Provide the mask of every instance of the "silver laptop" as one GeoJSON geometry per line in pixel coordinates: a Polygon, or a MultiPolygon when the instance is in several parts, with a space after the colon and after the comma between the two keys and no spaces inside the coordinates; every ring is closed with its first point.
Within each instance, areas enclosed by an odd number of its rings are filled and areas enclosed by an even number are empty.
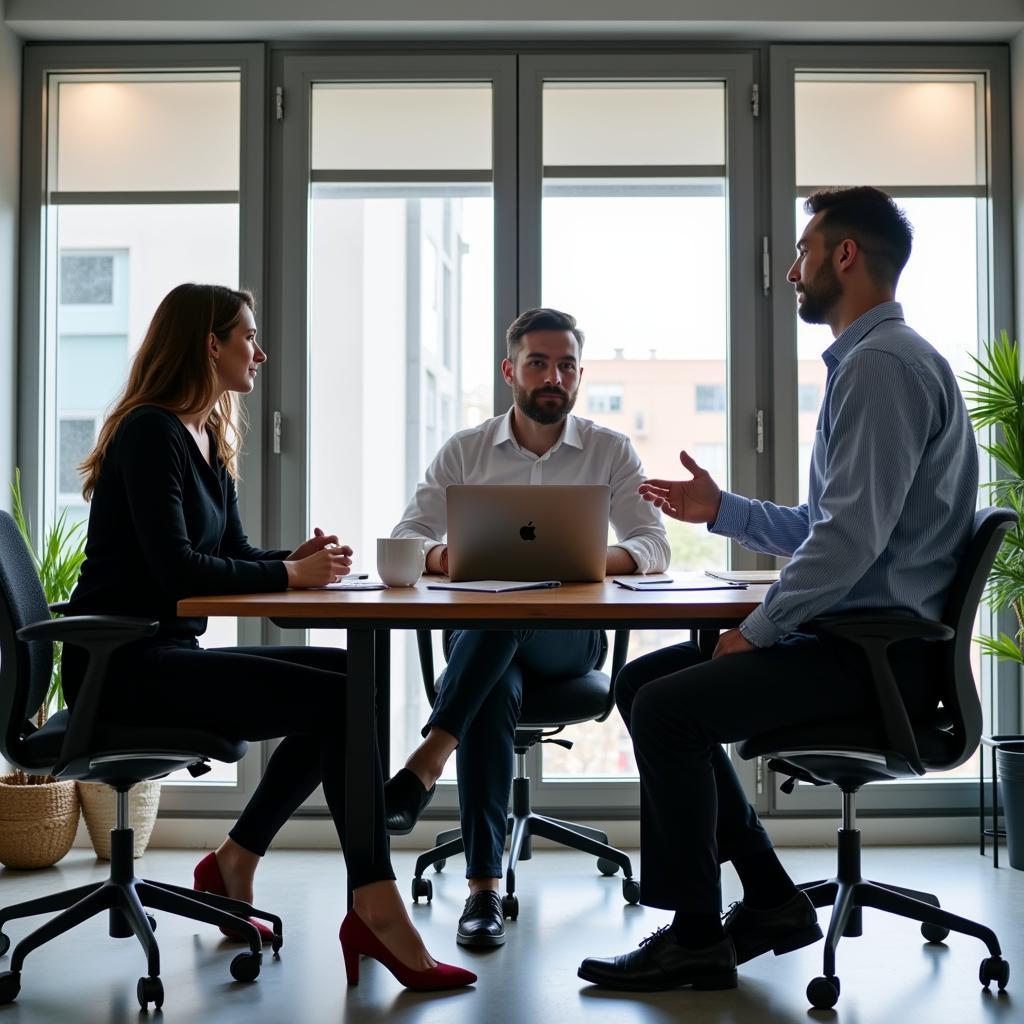
{"type": "Polygon", "coordinates": [[[555,580],[562,582],[602,580],[605,576],[610,500],[609,485],[451,485],[446,488],[447,506],[449,578],[454,582],[487,579],[524,581],[555,580]]]}

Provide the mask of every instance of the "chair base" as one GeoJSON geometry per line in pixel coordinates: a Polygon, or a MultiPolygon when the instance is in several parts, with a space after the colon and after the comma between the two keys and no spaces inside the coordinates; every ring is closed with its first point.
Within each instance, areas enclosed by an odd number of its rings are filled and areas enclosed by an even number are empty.
{"type": "MultiPolygon", "coordinates": [[[[640,895],[639,881],[633,877],[630,859],[626,854],[609,844],[607,834],[601,830],[536,813],[530,805],[530,779],[523,776],[513,779],[512,810],[507,819],[506,835],[512,837],[506,874],[506,894],[501,898],[505,916],[514,920],[518,917],[518,899],[515,894],[517,867],[520,861],[532,859],[532,837],[545,838],[566,847],[596,856],[601,874],[612,875],[621,869],[623,873],[623,897],[630,904],[638,904],[640,895]]],[[[417,857],[412,884],[412,895],[414,903],[423,895],[429,902],[432,897],[432,883],[421,876],[431,865],[439,865],[438,871],[448,858],[465,852],[461,829],[455,828],[438,834],[435,847],[417,857]]]]}
{"type": "Polygon", "coordinates": [[[864,880],[861,875],[861,834],[856,828],[840,828],[838,832],[838,870],[835,878],[805,883],[798,885],[816,907],[832,906],[833,910],[825,941],[822,976],[812,980],[807,989],[808,1000],[818,1009],[830,1009],[839,997],[839,979],[836,973],[836,952],[841,937],[856,937],[862,935],[862,909],[871,908],[920,922],[924,938],[932,942],[942,942],[951,931],[979,938],[987,946],[990,956],[982,962],[980,977],[984,986],[994,979],[1002,990],[1008,977],[1008,966],[1002,959],[998,940],[992,929],[941,909],[938,898],[931,894],[888,884],[864,880]]]}
{"type": "Polygon", "coordinates": [[[163,1003],[159,949],[154,933],[157,924],[144,908],[164,911],[185,918],[227,928],[245,938],[250,952],[238,954],[231,963],[231,974],[237,981],[252,981],[258,976],[262,962],[261,934],[247,919],[254,916],[270,922],[274,931],[273,951],[276,958],[283,941],[281,920],[277,916],[254,909],[243,901],[134,877],[133,830],[125,827],[112,830],[110,879],[0,909],[0,956],[10,945],[2,930],[7,921],[55,912],[59,913],[19,942],[11,957],[10,970],[0,975],[0,1003],[11,1002],[19,994],[21,969],[29,953],[103,911],[109,912],[109,934],[114,937],[136,936],[147,956],[147,975],[139,979],[137,993],[143,1011],[151,1001],[158,1009],[163,1003]]]}

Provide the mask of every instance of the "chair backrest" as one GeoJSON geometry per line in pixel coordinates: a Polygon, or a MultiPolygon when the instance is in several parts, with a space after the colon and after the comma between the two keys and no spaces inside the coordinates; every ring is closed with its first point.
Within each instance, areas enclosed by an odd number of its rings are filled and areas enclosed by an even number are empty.
{"type": "Polygon", "coordinates": [[[953,735],[958,739],[959,760],[947,767],[952,768],[964,762],[978,746],[982,730],[982,709],[971,666],[971,649],[974,622],[981,597],[994,560],[1004,538],[1017,522],[1017,516],[1012,510],[1001,508],[985,508],[975,513],[973,534],[961,559],[960,567],[947,594],[943,622],[955,630],[955,637],[948,646],[946,670],[943,674],[941,697],[945,714],[952,720],[953,735]]]}
{"type": "Polygon", "coordinates": [[[0,753],[13,764],[18,764],[16,750],[26,722],[36,715],[46,696],[52,671],[52,644],[48,641],[22,641],[17,638],[17,631],[24,626],[51,618],[50,611],[30,553],[13,518],[6,512],[0,511],[0,753]]]}

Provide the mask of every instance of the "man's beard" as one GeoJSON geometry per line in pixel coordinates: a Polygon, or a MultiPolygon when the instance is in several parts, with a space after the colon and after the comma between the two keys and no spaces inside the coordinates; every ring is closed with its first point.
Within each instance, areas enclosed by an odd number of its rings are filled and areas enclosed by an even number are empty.
{"type": "Polygon", "coordinates": [[[804,301],[798,304],[798,316],[804,321],[810,324],[825,324],[828,314],[842,295],[842,286],[831,262],[830,253],[809,284],[803,288],[804,301]]]}
{"type": "Polygon", "coordinates": [[[514,378],[512,383],[514,403],[524,414],[541,425],[551,425],[562,421],[574,407],[578,392],[570,394],[563,389],[552,387],[542,387],[529,392],[519,387],[514,378]],[[558,405],[542,401],[544,395],[560,395],[564,401],[558,405]]]}

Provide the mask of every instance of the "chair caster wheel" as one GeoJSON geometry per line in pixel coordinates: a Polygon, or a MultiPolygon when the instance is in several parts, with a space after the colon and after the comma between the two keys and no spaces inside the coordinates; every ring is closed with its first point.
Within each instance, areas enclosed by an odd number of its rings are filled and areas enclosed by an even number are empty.
{"type": "Polygon", "coordinates": [[[149,923],[151,929],[154,933],[157,929],[157,922],[156,918],[152,915],[147,914],[147,919],[149,923]]]}
{"type": "Polygon", "coordinates": [[[4,956],[10,948],[10,938],[5,934],[0,931],[0,957],[4,956]]]}
{"type": "Polygon", "coordinates": [[[12,971],[0,973],[0,1005],[12,1003],[17,997],[20,991],[20,972],[12,971]]]}
{"type": "MultiPolygon", "coordinates": [[[[982,960],[979,969],[979,979],[982,986],[987,989],[990,983],[995,981],[999,991],[1003,991],[1007,986],[1010,972],[1009,963],[998,956],[992,956],[982,960]]],[[[5,977],[0,974],[0,978],[5,977]]]]}
{"type": "Polygon", "coordinates": [[[944,927],[924,922],[921,926],[921,933],[925,940],[931,943],[943,943],[951,931],[944,927]]]}
{"type": "Polygon", "coordinates": [[[164,993],[162,983],[159,977],[140,977],[137,984],[137,997],[142,1011],[148,1011],[149,1003],[153,1003],[156,1010],[161,1010],[164,999],[164,993]]]}
{"type": "Polygon", "coordinates": [[[434,863],[434,869],[436,873],[440,873],[443,870],[447,863],[446,859],[442,859],[434,863]]]}
{"type": "Polygon", "coordinates": [[[241,953],[234,957],[230,964],[230,973],[237,982],[254,982],[260,973],[262,958],[261,953],[241,953]]]}
{"type": "Polygon", "coordinates": [[[501,901],[503,914],[504,917],[513,920],[517,920],[519,911],[519,903],[518,898],[514,895],[507,895],[502,897],[501,901]]]}
{"type": "Polygon", "coordinates": [[[606,858],[598,858],[597,863],[597,868],[602,875],[608,877],[612,876],[618,872],[619,868],[618,864],[606,858]]]}
{"type": "Polygon", "coordinates": [[[639,882],[635,879],[623,879],[622,886],[623,897],[629,905],[635,905],[639,903],[640,897],[640,887],[639,882]]]}
{"type": "Polygon", "coordinates": [[[419,897],[424,897],[428,903],[432,900],[433,888],[431,880],[420,877],[414,877],[412,881],[412,898],[414,903],[418,903],[419,897]]]}
{"type": "Polygon", "coordinates": [[[275,959],[279,959],[280,950],[283,945],[283,936],[279,935],[275,934],[271,942],[272,951],[275,959]]]}
{"type": "Polygon", "coordinates": [[[837,1003],[840,993],[839,977],[828,977],[820,976],[815,978],[808,984],[806,993],[808,1000],[815,1009],[824,1010],[831,1009],[837,1003]]]}

